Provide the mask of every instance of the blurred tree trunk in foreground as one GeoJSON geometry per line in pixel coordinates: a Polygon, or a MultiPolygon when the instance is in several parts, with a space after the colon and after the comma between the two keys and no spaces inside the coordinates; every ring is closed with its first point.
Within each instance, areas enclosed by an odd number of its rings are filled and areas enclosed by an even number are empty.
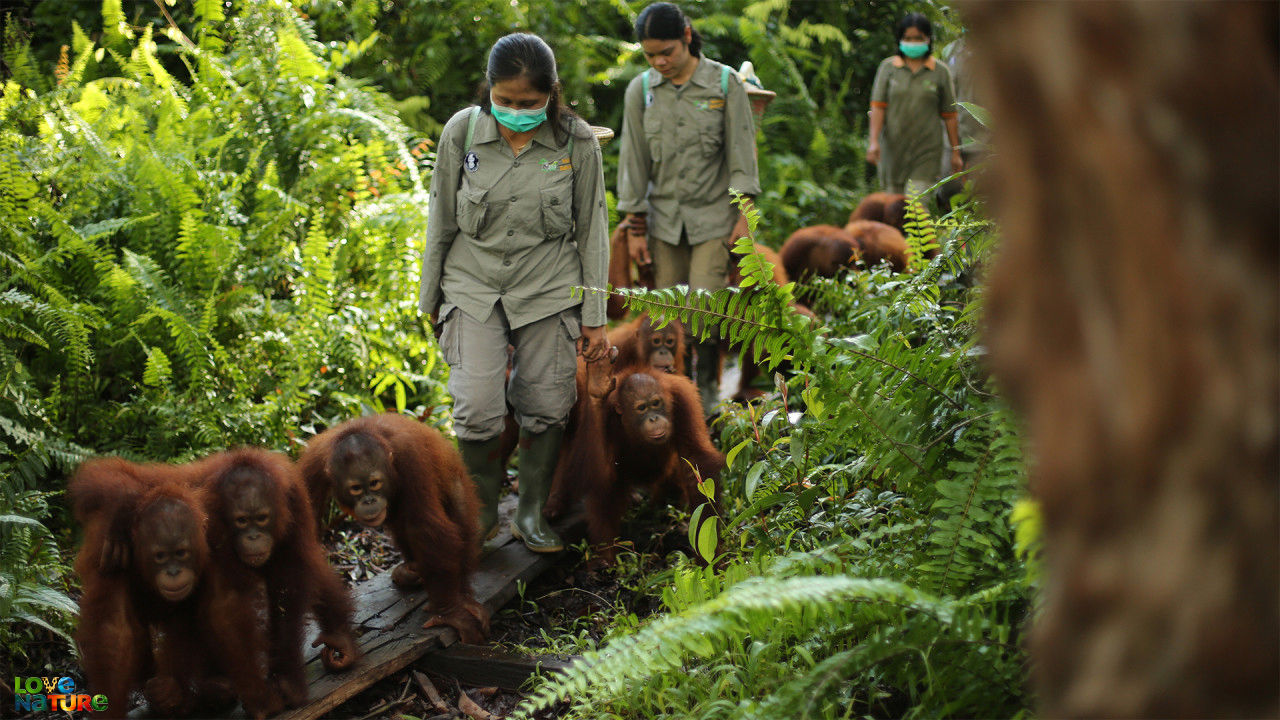
{"type": "Polygon", "coordinates": [[[1278,426],[1280,355],[1280,143],[1276,3],[972,3],[966,6],[977,75],[996,121],[993,196],[1006,239],[990,280],[989,338],[995,370],[1027,419],[1033,446],[1033,490],[1043,507],[1046,572],[1043,611],[1032,634],[1033,676],[1044,716],[1273,716],[1280,711],[1280,520],[1278,426]]]}

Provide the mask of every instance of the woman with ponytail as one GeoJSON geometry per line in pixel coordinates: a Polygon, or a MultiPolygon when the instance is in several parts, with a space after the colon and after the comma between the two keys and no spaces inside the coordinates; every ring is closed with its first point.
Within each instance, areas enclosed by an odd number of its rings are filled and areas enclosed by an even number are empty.
{"type": "Polygon", "coordinates": [[[552,48],[536,35],[518,32],[499,39],[491,49],[479,104],[459,111],[448,121],[440,138],[431,186],[419,308],[441,326],[439,345],[451,370],[447,388],[454,399],[453,418],[460,450],[483,504],[479,525],[485,538],[496,532],[498,495],[506,472],[500,437],[509,405],[520,427],[519,504],[510,530],[534,552],[558,552],[564,545],[542,517],[567,416],[576,398],[576,353],[595,361],[606,353],[605,295],[596,292],[574,298],[573,286],[606,287],[608,255],[608,222],[600,147],[588,125],[563,105],[552,48]],[[514,347],[508,379],[508,346],[514,347]]]}
{"type": "MultiPolygon", "coordinates": [[[[634,31],[650,66],[630,83],[625,94],[618,183],[618,211],[626,214],[629,256],[639,265],[653,264],[658,288],[684,283],[695,289],[716,290],[725,288],[732,241],[747,232],[745,220],[731,201],[730,188],[752,198],[760,192],[751,108],[743,83],[728,67],[701,54],[702,39],[678,6],[660,1],[646,7],[637,18],[634,31]]],[[[706,414],[718,400],[719,345],[715,337],[693,345],[696,356],[692,366],[706,414]]]]}

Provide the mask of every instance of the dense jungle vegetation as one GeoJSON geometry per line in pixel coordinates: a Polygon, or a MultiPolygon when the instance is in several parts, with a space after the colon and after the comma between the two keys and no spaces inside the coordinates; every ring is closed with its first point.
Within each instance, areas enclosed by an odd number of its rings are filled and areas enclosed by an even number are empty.
{"type": "MultiPolygon", "coordinates": [[[[472,98],[491,42],[516,28],[538,32],[556,49],[566,96],[593,123],[620,129],[622,90],[644,63],[629,30],[644,2],[580,0],[201,0],[182,2],[28,0],[5,18],[0,138],[0,665],[39,672],[54,646],[68,649],[76,611],[72,561],[77,533],[61,494],[77,462],[96,453],[175,462],[241,443],[295,453],[315,432],[356,414],[393,408],[449,430],[445,367],[415,305],[434,139],[446,118],[472,98]]],[[[1018,426],[983,368],[981,270],[997,239],[979,204],[970,201],[946,216],[916,216],[907,231],[914,246],[939,245],[939,255],[896,275],[882,269],[817,284],[820,331],[796,316],[747,241],[739,242],[748,289],[703,297],[673,290],[632,294],[633,307],[696,321],[711,319],[751,350],[790,366],[761,404],[728,407],[714,429],[731,465],[722,478],[723,517],[688,517],[690,549],[639,582],[664,608],[653,618],[620,617],[604,641],[566,637],[562,648],[588,657],[574,671],[532,688],[526,711],[568,697],[567,717],[861,717],[1018,716],[1030,708],[1021,635],[1036,589],[1035,509],[1021,502],[1026,473],[1018,426]]],[[[876,188],[864,162],[866,106],[877,62],[890,53],[895,18],[917,8],[934,18],[940,49],[962,32],[957,17],[941,3],[709,0],[688,5],[709,55],[735,66],[750,58],[765,86],[779,93],[759,129],[762,193],[753,222],[755,239],[774,247],[801,225],[844,222],[859,197],[876,188]]],[[[605,148],[611,188],[617,149],[605,148]]]]}

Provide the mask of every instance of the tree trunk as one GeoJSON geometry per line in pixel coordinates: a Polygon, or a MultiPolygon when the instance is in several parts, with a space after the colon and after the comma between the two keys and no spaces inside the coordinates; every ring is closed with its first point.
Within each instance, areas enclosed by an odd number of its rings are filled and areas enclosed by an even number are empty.
{"type": "Polygon", "coordinates": [[[996,123],[991,192],[1005,238],[991,274],[988,337],[994,369],[1029,425],[1033,491],[1043,508],[1046,573],[1042,610],[1032,633],[1033,674],[1042,712],[1047,717],[1276,715],[1280,710],[1280,227],[1280,60],[1277,43],[1280,14],[1277,3],[1105,2],[973,2],[965,7],[975,55],[974,71],[996,123]]]}

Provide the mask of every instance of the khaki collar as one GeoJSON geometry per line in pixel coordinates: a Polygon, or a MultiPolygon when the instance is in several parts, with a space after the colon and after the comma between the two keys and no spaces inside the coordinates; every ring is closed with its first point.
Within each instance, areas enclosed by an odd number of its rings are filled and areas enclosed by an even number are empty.
{"type": "MultiPolygon", "coordinates": [[[[473,143],[475,145],[502,140],[496,119],[490,113],[482,112],[477,121],[473,143]]],[[[565,143],[557,143],[551,127],[550,118],[539,126],[531,139],[550,149],[560,149],[565,147],[565,143]]]]}
{"type": "MultiPolygon", "coordinates": [[[[935,56],[931,55],[924,60],[924,68],[933,71],[936,66],[935,56]]],[[[902,68],[906,65],[903,57],[895,55],[892,60],[892,66],[896,68],[902,68]]]]}
{"type": "MultiPolygon", "coordinates": [[[[718,64],[704,56],[701,56],[689,82],[704,87],[719,86],[719,75],[718,64]]],[[[651,68],[644,70],[650,73],[650,86],[653,87],[667,82],[666,78],[651,68]]]]}

